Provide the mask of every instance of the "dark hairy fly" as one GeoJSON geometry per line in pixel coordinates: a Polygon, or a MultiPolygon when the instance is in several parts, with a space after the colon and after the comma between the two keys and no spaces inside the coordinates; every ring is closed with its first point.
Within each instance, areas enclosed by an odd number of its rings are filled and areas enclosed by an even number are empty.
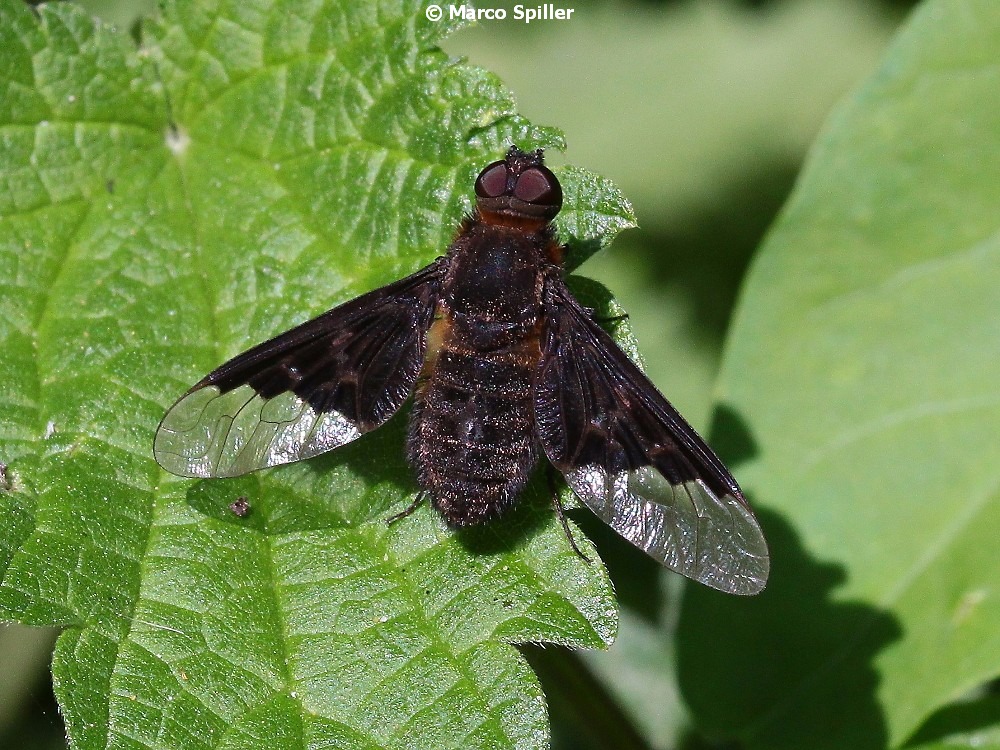
{"type": "Polygon", "coordinates": [[[490,522],[515,504],[542,455],[557,469],[584,504],[622,536],[671,569],[720,590],[738,594],[757,594],[766,584],[770,563],[764,537],[736,481],[714,453],[569,292],[563,278],[563,251],[551,223],[563,204],[558,178],[543,163],[542,151],[524,152],[513,146],[504,159],[488,165],[475,181],[476,209],[464,219],[446,255],[415,274],[348,302],[238,356],[209,374],[170,408],[157,430],[153,452],[163,468],[186,477],[227,477],[304,459],[346,444],[387,421],[414,394],[406,451],[421,489],[451,527],[465,527],[490,522]]]}

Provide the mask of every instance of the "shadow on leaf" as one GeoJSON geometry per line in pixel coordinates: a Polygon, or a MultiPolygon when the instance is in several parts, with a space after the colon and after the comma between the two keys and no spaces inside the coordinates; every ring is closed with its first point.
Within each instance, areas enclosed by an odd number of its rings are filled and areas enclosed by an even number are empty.
{"type": "MultiPolygon", "coordinates": [[[[789,748],[849,747],[855,750],[883,748],[888,738],[885,720],[876,695],[879,680],[873,662],[879,652],[902,635],[900,625],[891,614],[865,603],[834,600],[834,590],[846,580],[843,567],[811,559],[791,526],[781,516],[758,508],[758,516],[770,545],[772,557],[771,577],[765,592],[751,599],[729,597],[702,587],[688,586],[678,631],[678,671],[681,688],[701,730],[710,736],[739,737],[748,747],[789,748]]],[[[684,747],[699,747],[698,739],[691,736],[684,747]]]]}
{"type": "Polygon", "coordinates": [[[909,748],[953,746],[958,747],[987,747],[995,744],[1000,720],[1000,681],[992,681],[961,701],[950,704],[935,711],[903,747],[909,748]]]}
{"type": "MultiPolygon", "coordinates": [[[[759,507],[754,496],[750,498],[771,550],[771,575],[764,593],[749,599],[730,597],[702,587],[688,586],[678,629],[678,672],[681,689],[704,735],[689,734],[682,746],[690,750],[705,746],[705,736],[739,738],[745,746],[773,748],[830,747],[875,750],[887,744],[886,720],[877,699],[878,677],[873,664],[876,654],[903,635],[897,618],[866,603],[835,600],[834,591],[847,580],[843,566],[812,559],[791,525],[781,516],[759,507]]],[[[712,440],[724,460],[734,467],[756,457],[760,450],[748,425],[736,409],[723,404],[713,413],[712,440]]]]}
{"type": "Polygon", "coordinates": [[[504,515],[488,524],[454,530],[457,539],[466,550],[475,555],[488,555],[508,552],[515,549],[537,534],[551,521],[552,505],[544,479],[543,473],[539,468],[534,474],[518,503],[504,515]]]}

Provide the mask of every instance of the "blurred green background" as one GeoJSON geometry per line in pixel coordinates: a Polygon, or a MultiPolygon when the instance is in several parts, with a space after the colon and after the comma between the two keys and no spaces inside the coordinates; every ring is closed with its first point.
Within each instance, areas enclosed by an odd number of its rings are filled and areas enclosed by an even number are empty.
{"type": "MultiPolygon", "coordinates": [[[[565,0],[557,5],[576,9],[570,20],[526,24],[510,19],[463,30],[444,45],[448,52],[495,72],[515,94],[522,113],[538,123],[562,127],[569,143],[566,155],[549,154],[552,164],[571,162],[611,177],[633,203],[641,225],[579,269],[610,287],[629,312],[651,378],[699,430],[709,428],[714,379],[731,311],[754,251],[789,192],[809,146],[837,101],[873,70],[890,37],[913,3],[884,0],[681,0],[614,2],[565,0]]],[[[703,747],[686,732],[684,712],[672,677],[661,668],[668,659],[680,580],[648,568],[642,558],[622,549],[608,560],[624,604],[620,639],[610,653],[585,655],[585,671],[542,652],[528,651],[550,697],[555,748],[610,747],[604,741],[573,730],[575,715],[592,713],[585,696],[607,688],[644,735],[630,745],[623,736],[615,747],[703,747]]],[[[0,749],[64,748],[62,726],[49,685],[48,666],[54,631],[0,625],[0,749]]],[[[81,0],[80,4],[102,19],[134,32],[137,17],[156,10],[153,0],[81,0]]],[[[480,6],[513,8],[513,3],[480,2],[480,6]]]]}

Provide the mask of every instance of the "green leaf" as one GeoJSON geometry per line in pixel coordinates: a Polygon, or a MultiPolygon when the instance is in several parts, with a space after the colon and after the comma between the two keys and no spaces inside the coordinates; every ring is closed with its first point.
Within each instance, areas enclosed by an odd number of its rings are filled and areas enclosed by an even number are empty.
{"type": "Polygon", "coordinates": [[[741,738],[752,748],[869,748],[902,746],[932,712],[1000,673],[1000,560],[995,551],[1000,529],[1000,389],[1000,333],[997,290],[1000,286],[1000,109],[996,105],[1000,82],[1000,6],[986,0],[961,5],[935,0],[921,6],[896,40],[880,70],[831,120],[798,186],[751,271],[730,339],[721,381],[720,441],[747,460],[736,471],[759,509],[773,548],[772,583],[762,597],[745,605],[691,590],[681,626],[679,666],[686,696],[704,728],[741,738]]]}
{"type": "MultiPolygon", "coordinates": [[[[456,26],[429,22],[418,2],[166,2],[158,20],[142,25],[142,46],[64,3],[30,8],[15,0],[0,0],[0,352],[0,457],[8,478],[0,493],[0,616],[31,624],[62,624],[53,664],[56,691],[74,748],[545,747],[547,738],[544,701],[536,680],[512,643],[534,641],[602,649],[614,636],[617,612],[605,570],[577,559],[553,516],[543,481],[535,481],[511,519],[488,528],[455,534],[426,507],[389,528],[383,519],[408,504],[416,488],[403,456],[405,414],[351,446],[309,462],[239,479],[193,483],[163,474],[151,458],[152,433],[168,405],[199,377],[228,356],[346,299],[410,272],[443,253],[464,210],[476,171],[508,146],[561,148],[561,134],[525,121],[496,77],[447,57],[435,45],[456,26]],[[240,495],[249,499],[251,513],[241,518],[227,508],[240,495]]],[[[611,184],[576,168],[559,169],[567,205],[558,225],[578,260],[633,222],[631,209],[611,184]]]]}

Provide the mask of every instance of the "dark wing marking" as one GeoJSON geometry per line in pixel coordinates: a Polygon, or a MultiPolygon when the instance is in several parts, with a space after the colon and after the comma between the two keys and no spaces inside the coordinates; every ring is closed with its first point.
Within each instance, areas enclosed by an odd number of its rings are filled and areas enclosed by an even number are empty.
{"type": "Polygon", "coordinates": [[[548,281],[541,357],[535,383],[535,415],[537,435],[549,459],[560,470],[575,493],[596,514],[623,537],[671,569],[720,590],[738,594],[754,594],[763,589],[769,573],[769,557],[763,534],[736,482],[716,455],[572,296],[561,280],[548,281]]]}
{"type": "Polygon", "coordinates": [[[400,408],[409,395],[423,366],[427,330],[432,320],[438,298],[442,266],[439,261],[406,278],[345,303],[235,357],[204,378],[170,408],[159,425],[154,442],[154,454],[161,467],[180,476],[205,477],[236,476],[270,466],[297,461],[339,447],[382,424],[400,408]]]}

